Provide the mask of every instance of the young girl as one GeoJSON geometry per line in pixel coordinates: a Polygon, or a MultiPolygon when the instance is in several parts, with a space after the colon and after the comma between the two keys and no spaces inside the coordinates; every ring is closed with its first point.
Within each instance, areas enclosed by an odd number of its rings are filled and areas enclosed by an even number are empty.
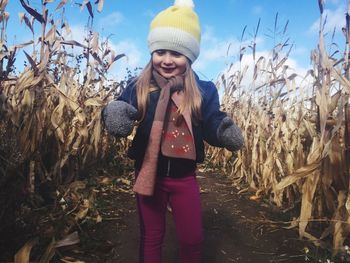
{"type": "Polygon", "coordinates": [[[130,82],[117,101],[110,102],[102,112],[107,131],[116,136],[128,136],[131,132],[137,119],[137,131],[127,155],[135,161],[136,182],[133,189],[136,193],[140,224],[140,262],[161,263],[161,248],[165,231],[165,221],[167,205],[170,205],[175,223],[181,262],[194,263],[200,262],[203,237],[199,187],[196,180],[196,164],[204,161],[204,140],[213,146],[224,147],[232,151],[240,150],[244,142],[240,130],[227,115],[219,110],[219,101],[217,89],[213,83],[200,80],[190,66],[199,55],[200,37],[200,27],[197,14],[193,10],[192,0],[176,0],[174,5],[159,13],[152,21],[148,38],[148,44],[151,55],[151,59],[138,77],[130,82]]]}

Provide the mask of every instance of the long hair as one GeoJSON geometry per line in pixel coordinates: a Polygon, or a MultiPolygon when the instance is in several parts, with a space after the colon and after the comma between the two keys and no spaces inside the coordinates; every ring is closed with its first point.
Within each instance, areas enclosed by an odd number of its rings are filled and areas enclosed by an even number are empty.
{"type": "MultiPolygon", "coordinates": [[[[201,120],[201,109],[202,97],[199,86],[198,86],[195,75],[190,65],[189,60],[187,63],[186,70],[184,74],[184,97],[183,104],[179,106],[178,110],[178,114],[182,115],[187,108],[191,114],[191,118],[194,120],[201,120]]],[[[145,113],[147,109],[148,97],[149,93],[153,91],[157,90],[157,88],[152,80],[152,74],[153,68],[151,59],[150,61],[142,71],[138,77],[136,81],[136,91],[138,108],[140,116],[140,122],[144,119],[145,113]]]]}

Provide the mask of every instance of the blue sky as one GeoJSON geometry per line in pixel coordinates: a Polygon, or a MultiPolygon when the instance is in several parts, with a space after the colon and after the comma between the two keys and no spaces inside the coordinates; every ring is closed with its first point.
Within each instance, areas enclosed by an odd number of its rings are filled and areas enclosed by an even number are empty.
{"type": "MultiPolygon", "coordinates": [[[[194,0],[195,10],[200,17],[202,31],[201,54],[193,66],[202,78],[214,80],[227,65],[236,62],[238,53],[241,35],[246,25],[244,41],[250,42],[259,20],[261,18],[257,48],[263,55],[272,49],[274,39],[270,36],[274,25],[275,17],[278,12],[278,27],[281,31],[288,20],[287,32],[283,39],[290,38],[289,43],[294,44],[290,58],[290,64],[297,71],[303,71],[310,67],[309,59],[311,50],[317,47],[319,19],[318,0],[211,0],[194,0]]],[[[94,4],[93,5],[95,15],[92,28],[105,38],[109,36],[111,47],[118,53],[124,53],[128,56],[117,62],[111,70],[111,74],[117,78],[125,74],[125,67],[133,68],[142,67],[147,63],[150,57],[147,47],[147,37],[149,24],[153,16],[173,3],[172,0],[147,1],[135,0],[124,1],[120,0],[105,0],[102,12],[98,13],[94,4]]],[[[86,33],[86,26],[89,14],[86,8],[82,10],[74,3],[84,0],[69,0],[63,15],[61,10],[52,13],[55,19],[63,18],[68,21],[71,31],[71,38],[81,41],[86,33]]],[[[18,0],[10,0],[6,9],[10,14],[10,18],[7,33],[9,45],[22,43],[32,39],[31,32],[24,24],[20,24],[18,13],[25,12],[18,0]]],[[[340,50],[344,49],[345,43],[340,33],[341,27],[345,25],[345,14],[347,10],[347,0],[325,0],[325,13],[327,17],[326,31],[331,35],[333,28],[337,28],[338,36],[337,40],[340,50]]],[[[40,0],[30,0],[29,4],[36,9],[41,10],[40,0]]],[[[47,4],[53,11],[61,0],[57,0],[47,4]]],[[[281,36],[277,36],[275,41],[281,41],[281,36]]]]}

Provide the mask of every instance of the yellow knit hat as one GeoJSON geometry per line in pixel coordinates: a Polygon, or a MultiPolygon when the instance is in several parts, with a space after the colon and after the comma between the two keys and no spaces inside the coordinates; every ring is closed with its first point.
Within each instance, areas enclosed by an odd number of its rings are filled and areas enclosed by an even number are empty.
{"type": "Polygon", "coordinates": [[[201,36],[199,18],[193,9],[194,5],[192,0],[175,0],[174,5],[162,11],[155,17],[151,23],[148,38],[148,46],[151,53],[156,50],[163,49],[175,51],[184,55],[194,62],[199,55],[200,51],[200,40],[201,36]]]}

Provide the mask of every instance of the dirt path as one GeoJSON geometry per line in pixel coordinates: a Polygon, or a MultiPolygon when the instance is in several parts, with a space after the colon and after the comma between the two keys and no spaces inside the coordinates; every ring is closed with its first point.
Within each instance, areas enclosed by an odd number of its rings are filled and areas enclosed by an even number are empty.
{"type": "MultiPolygon", "coordinates": [[[[303,250],[304,244],[298,239],[295,230],[286,230],[281,227],[267,223],[265,219],[270,219],[273,215],[267,206],[262,203],[249,200],[249,196],[238,195],[226,177],[215,174],[201,174],[198,178],[201,187],[205,237],[203,263],[250,262],[306,262],[303,250]]],[[[116,263],[120,262],[131,263],[138,262],[138,219],[134,197],[129,191],[122,192],[106,193],[100,195],[99,200],[103,221],[96,225],[84,227],[81,234],[82,246],[70,256],[89,262],[112,262],[116,263]]],[[[171,213],[168,213],[167,224],[167,230],[163,252],[164,263],[177,263],[177,247],[174,227],[171,217],[171,213]]],[[[64,249],[61,254],[66,256],[64,249]]]]}

